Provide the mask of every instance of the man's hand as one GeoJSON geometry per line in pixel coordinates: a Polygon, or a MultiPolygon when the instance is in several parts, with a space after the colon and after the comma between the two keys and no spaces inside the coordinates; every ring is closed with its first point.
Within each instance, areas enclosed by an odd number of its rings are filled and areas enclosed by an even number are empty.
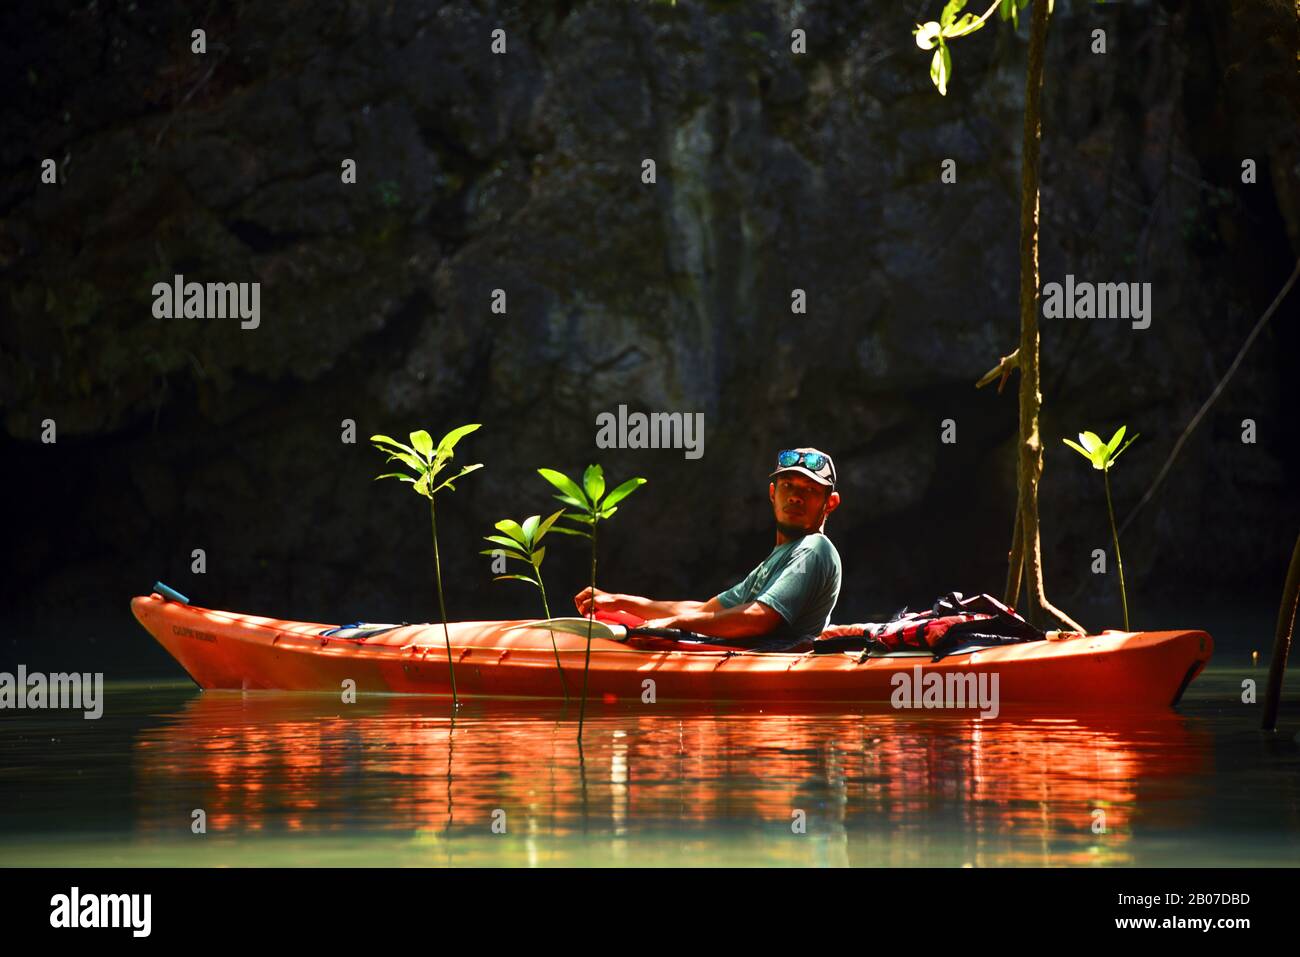
{"type": "Polygon", "coordinates": [[[619,596],[589,587],[579,592],[574,598],[575,605],[580,615],[585,617],[593,614],[591,605],[595,604],[595,612],[619,610],[619,596]]]}
{"type": "MultiPolygon", "coordinates": [[[[714,612],[723,610],[723,606],[715,598],[705,602],[688,600],[672,601],[657,601],[631,594],[609,593],[596,589],[585,588],[575,596],[574,601],[578,612],[585,617],[590,614],[593,603],[596,612],[607,612],[622,611],[645,620],[672,618],[703,612],[714,612]]],[[[683,623],[672,627],[686,627],[683,623]]]]}

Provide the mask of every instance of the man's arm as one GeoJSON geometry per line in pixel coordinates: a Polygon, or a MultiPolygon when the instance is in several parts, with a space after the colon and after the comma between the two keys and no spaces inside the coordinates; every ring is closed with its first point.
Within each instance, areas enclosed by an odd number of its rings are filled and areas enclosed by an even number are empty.
{"type": "MultiPolygon", "coordinates": [[[[668,600],[658,601],[638,596],[603,592],[595,589],[595,611],[623,611],[645,619],[669,618],[692,613],[721,611],[724,607],[714,597],[706,602],[688,600],[668,600]]],[[[592,588],[585,588],[574,599],[579,614],[586,616],[591,614],[592,588]]]]}
{"type": "Polygon", "coordinates": [[[845,637],[856,637],[863,636],[866,632],[869,626],[866,622],[857,624],[852,624],[840,625],[828,624],[821,634],[820,638],[845,637]]]}
{"type": "Polygon", "coordinates": [[[748,637],[766,634],[784,622],[783,615],[759,600],[728,608],[716,602],[716,598],[704,603],[700,609],[647,622],[647,627],[673,628],[713,637],[729,638],[748,637]],[[708,609],[708,605],[716,605],[716,609],[708,609]]]}
{"type": "Polygon", "coordinates": [[[715,637],[749,637],[766,634],[784,624],[793,624],[810,596],[828,572],[825,558],[814,552],[800,551],[750,602],[739,602],[751,579],[718,597],[732,603],[730,607],[721,601],[722,608],[716,611],[700,610],[674,616],[668,619],[649,622],[649,626],[677,628],[715,637]]]}

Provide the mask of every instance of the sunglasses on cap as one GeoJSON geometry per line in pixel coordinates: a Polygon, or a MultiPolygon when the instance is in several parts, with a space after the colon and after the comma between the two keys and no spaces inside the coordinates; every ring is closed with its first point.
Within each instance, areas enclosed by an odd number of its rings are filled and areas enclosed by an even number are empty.
{"type": "Polygon", "coordinates": [[[801,466],[819,477],[828,478],[832,487],[836,484],[835,468],[828,455],[816,451],[784,450],[777,454],[777,470],[801,466]],[[827,471],[830,475],[823,475],[823,470],[827,471]]]}
{"type": "Polygon", "coordinates": [[[801,452],[794,450],[785,450],[778,453],[777,464],[780,468],[788,468],[801,465],[814,472],[818,472],[826,465],[828,458],[824,454],[815,452],[801,452]]]}

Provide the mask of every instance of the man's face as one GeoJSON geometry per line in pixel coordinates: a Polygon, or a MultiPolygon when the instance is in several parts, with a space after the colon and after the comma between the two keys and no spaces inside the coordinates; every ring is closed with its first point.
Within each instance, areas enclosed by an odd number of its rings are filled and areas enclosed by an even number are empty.
{"type": "Polygon", "coordinates": [[[799,473],[780,474],[769,487],[769,498],[773,505],[775,521],[780,529],[788,534],[808,534],[820,530],[826,518],[838,506],[840,499],[839,494],[799,473]]]}

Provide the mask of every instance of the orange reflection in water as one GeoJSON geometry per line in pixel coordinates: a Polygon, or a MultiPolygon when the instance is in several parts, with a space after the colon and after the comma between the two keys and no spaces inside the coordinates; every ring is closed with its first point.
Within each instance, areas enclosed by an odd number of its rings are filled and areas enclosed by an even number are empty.
{"type": "Polygon", "coordinates": [[[209,833],[394,831],[487,834],[502,810],[510,832],[561,838],[580,833],[701,838],[745,828],[786,835],[801,811],[809,834],[840,836],[848,843],[847,862],[932,863],[941,845],[943,860],[979,864],[1124,863],[1135,827],[1188,829],[1196,805],[1177,799],[1208,771],[1209,735],[1173,712],[1135,716],[1041,716],[1006,713],[993,721],[944,713],[888,710],[683,710],[652,706],[590,709],[582,749],[576,741],[576,707],[474,702],[451,721],[445,700],[381,696],[348,707],[321,696],[208,692],[196,697],[162,726],[143,732],[135,746],[138,828],[145,833],[168,834],[197,807],[206,810],[209,833]]]}

